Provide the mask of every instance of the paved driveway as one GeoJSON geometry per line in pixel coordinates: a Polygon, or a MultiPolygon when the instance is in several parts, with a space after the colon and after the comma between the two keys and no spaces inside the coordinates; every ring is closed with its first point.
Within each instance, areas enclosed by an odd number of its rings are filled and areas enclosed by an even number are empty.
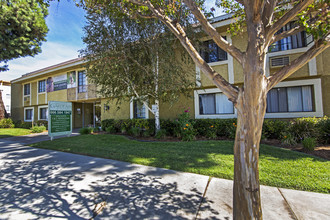
{"type": "MultiPolygon", "coordinates": [[[[0,139],[0,219],[89,219],[93,218],[98,219],[196,219],[232,219],[232,181],[215,178],[211,179],[206,176],[138,165],[122,162],[29,147],[22,145],[48,138],[45,136],[22,138],[0,139]]],[[[262,195],[264,219],[329,219],[330,215],[328,208],[330,201],[330,196],[326,194],[310,193],[262,186],[262,195]]]]}

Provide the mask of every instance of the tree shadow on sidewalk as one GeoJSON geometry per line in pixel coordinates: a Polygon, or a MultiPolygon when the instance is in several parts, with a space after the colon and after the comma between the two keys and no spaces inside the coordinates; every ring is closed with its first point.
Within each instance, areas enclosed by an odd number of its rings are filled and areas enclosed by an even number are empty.
{"type": "MultiPolygon", "coordinates": [[[[59,218],[70,219],[89,219],[93,217],[109,219],[192,219],[196,216],[198,208],[202,200],[202,192],[194,188],[183,191],[176,182],[165,183],[160,176],[148,175],[134,171],[131,165],[125,162],[120,169],[115,166],[110,166],[100,175],[93,175],[93,168],[89,167],[87,172],[81,161],[77,163],[74,159],[61,162],[57,153],[42,155],[49,151],[44,151],[41,155],[36,152],[19,155],[15,153],[5,161],[0,169],[0,215],[5,218],[17,218],[21,214],[31,219],[59,218]]],[[[85,157],[89,163],[95,163],[95,167],[104,166],[104,163],[99,163],[97,158],[94,162],[90,157],[85,157]]],[[[209,206],[203,206],[203,210],[211,210],[212,214],[218,213],[209,206]]]]}

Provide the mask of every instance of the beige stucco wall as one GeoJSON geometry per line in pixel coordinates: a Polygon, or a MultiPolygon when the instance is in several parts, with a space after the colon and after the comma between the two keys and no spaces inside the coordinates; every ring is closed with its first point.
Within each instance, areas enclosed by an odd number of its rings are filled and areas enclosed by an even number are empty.
{"type": "Polygon", "coordinates": [[[101,120],[108,119],[129,119],[130,117],[130,105],[129,101],[122,100],[120,103],[117,103],[117,99],[102,99],[101,102],[101,120]],[[104,105],[105,105],[109,106],[109,110],[104,110],[104,105]]]}
{"type": "Polygon", "coordinates": [[[179,114],[183,112],[184,110],[189,109],[189,113],[191,118],[194,118],[195,111],[194,110],[194,105],[193,92],[192,89],[188,97],[181,95],[178,100],[177,102],[170,104],[172,103],[160,103],[160,118],[165,119],[172,119],[177,118],[179,114]]]}
{"type": "Polygon", "coordinates": [[[42,94],[38,94],[38,103],[39,105],[46,104],[47,104],[46,101],[46,94],[44,93],[42,94]]]}
{"type": "Polygon", "coordinates": [[[37,105],[37,82],[32,82],[31,85],[31,94],[30,92],[31,96],[31,105],[37,105]]]}
{"type": "Polygon", "coordinates": [[[23,99],[22,95],[23,93],[21,84],[14,83],[12,84],[11,85],[11,116],[15,121],[17,120],[21,120],[21,122],[24,118],[23,108],[23,99]]]}
{"type": "Polygon", "coordinates": [[[323,107],[324,115],[326,115],[330,117],[330,75],[326,75],[321,77],[322,83],[322,95],[323,95],[322,99],[323,103],[323,107]]]}
{"type": "Polygon", "coordinates": [[[63,90],[61,90],[50,92],[47,93],[47,100],[50,101],[67,101],[67,90],[65,89],[63,90]]]}

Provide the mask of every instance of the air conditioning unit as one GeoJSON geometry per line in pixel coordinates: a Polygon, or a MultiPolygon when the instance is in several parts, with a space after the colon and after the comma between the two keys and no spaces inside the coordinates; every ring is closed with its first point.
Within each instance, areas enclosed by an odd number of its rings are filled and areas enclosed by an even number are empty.
{"type": "Polygon", "coordinates": [[[286,65],[289,64],[290,60],[289,61],[289,56],[283,56],[281,57],[276,57],[270,58],[270,67],[272,68],[281,67],[286,65]]]}

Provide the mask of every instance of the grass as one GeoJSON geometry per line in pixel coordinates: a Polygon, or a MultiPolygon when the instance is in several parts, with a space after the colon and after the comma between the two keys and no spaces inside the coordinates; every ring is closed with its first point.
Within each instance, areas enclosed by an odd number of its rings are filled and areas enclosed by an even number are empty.
{"type": "Polygon", "coordinates": [[[5,138],[15,136],[19,136],[31,134],[31,130],[30,129],[16,128],[0,128],[0,138],[5,138]]]}
{"type": "MultiPolygon", "coordinates": [[[[123,136],[109,135],[83,135],[67,138],[58,139],[51,142],[47,141],[34,144],[32,146],[99,157],[164,168],[222,178],[233,179],[233,169],[234,165],[233,156],[233,141],[207,141],[185,142],[142,142],[130,140],[123,136]]],[[[261,144],[260,151],[260,183],[265,185],[317,192],[330,193],[330,161],[297,152],[261,144]]]]}

